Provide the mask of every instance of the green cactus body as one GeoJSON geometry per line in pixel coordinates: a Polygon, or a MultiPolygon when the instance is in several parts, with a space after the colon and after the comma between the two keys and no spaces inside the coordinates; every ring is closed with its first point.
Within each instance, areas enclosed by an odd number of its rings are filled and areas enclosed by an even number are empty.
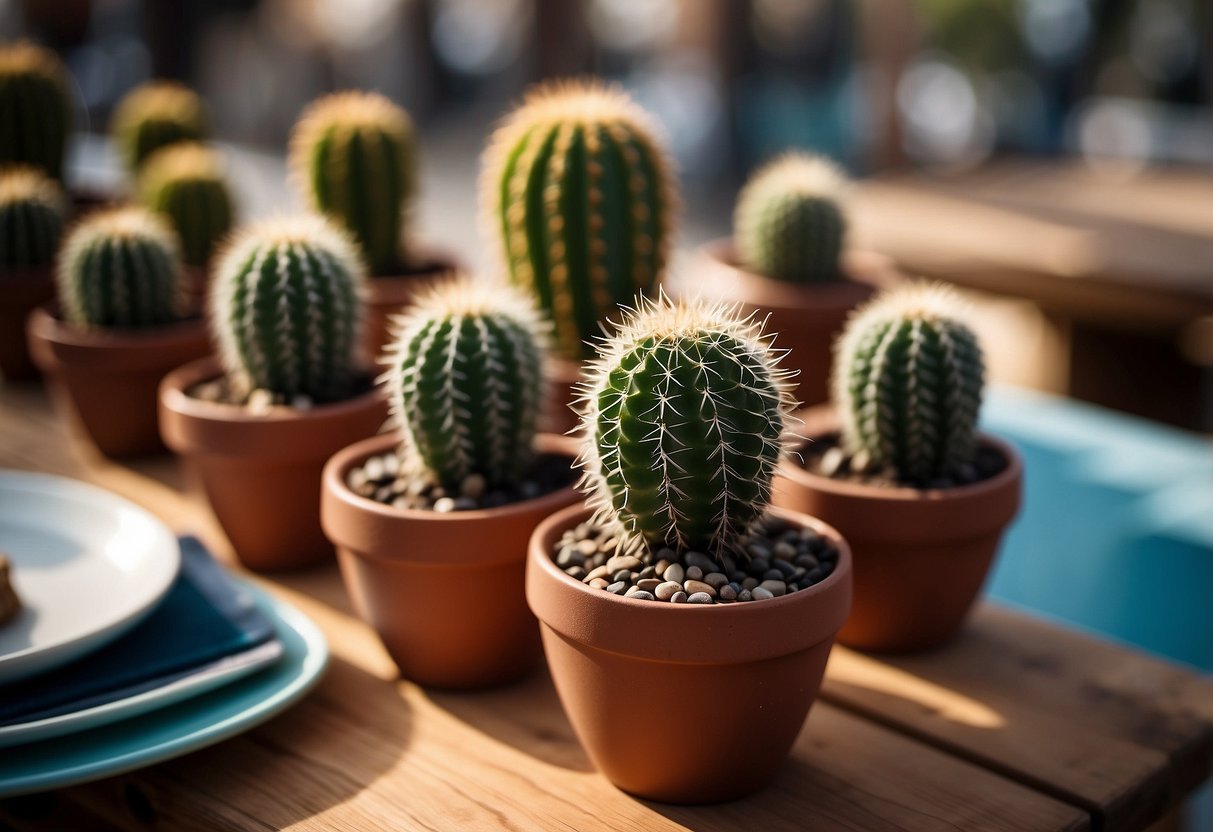
{"type": "Polygon", "coordinates": [[[563,355],[576,360],[593,354],[587,342],[599,333],[601,324],[621,306],[653,292],[666,264],[677,197],[670,168],[646,113],[618,89],[590,83],[561,83],[538,88],[498,129],[486,154],[481,202],[489,211],[514,283],[529,290],[555,325],[556,346],[563,355]]]}
{"type": "Polygon", "coordinates": [[[228,377],[242,388],[267,390],[292,399],[304,395],[316,401],[334,401],[346,397],[352,389],[361,323],[361,297],[365,276],[351,240],[342,232],[318,216],[307,215],[267,221],[242,230],[220,257],[212,280],[210,304],[212,327],[228,377]]]}
{"type": "Polygon", "coordinates": [[[294,130],[290,145],[290,164],[299,188],[315,210],[322,212],[345,227],[356,240],[373,275],[399,272],[405,259],[404,230],[409,203],[416,189],[416,144],[408,114],[386,98],[375,93],[347,92],[331,95],[314,102],[302,115],[294,130]]]}
{"type": "Polygon", "coordinates": [[[206,117],[201,100],[195,92],[177,82],[153,81],[139,86],[125,96],[117,105],[110,127],[110,133],[129,172],[135,174],[154,151],[178,142],[203,140],[208,132],[206,117]]]}
{"type": "Polygon", "coordinates": [[[181,142],[162,149],[150,156],[139,175],[139,189],[142,202],[148,208],[166,217],[180,237],[184,261],[191,266],[201,267],[206,265],[217,241],[231,229],[233,218],[231,191],[222,171],[222,163],[217,153],[201,145],[190,142],[181,142]]]}
{"type": "Polygon", "coordinates": [[[71,125],[73,108],[67,74],[57,56],[50,51],[26,41],[0,47],[0,164],[18,164],[35,166],[53,178],[61,180],[67,138],[71,125]]]}
{"type": "Polygon", "coordinates": [[[840,278],[840,259],[847,223],[843,198],[846,188],[846,178],[833,164],[824,159],[800,153],[789,153],[766,165],[749,180],[739,196],[734,217],[736,253],[742,265],[753,271],[778,280],[797,283],[829,282],[840,278]]]}
{"type": "Polygon", "coordinates": [[[772,476],[782,453],[782,435],[793,404],[788,385],[789,372],[777,368],[777,355],[752,319],[738,320],[731,308],[672,306],[666,299],[643,303],[639,311],[626,317],[616,334],[603,343],[602,354],[588,369],[583,387],[583,482],[601,521],[617,521],[632,544],[716,552],[731,548],[768,506],[772,476]]]}
{"type": "Polygon", "coordinates": [[[951,292],[939,286],[913,286],[881,296],[855,314],[836,346],[834,398],[842,423],[842,444],[850,453],[866,455],[865,464],[877,469],[890,469],[901,482],[922,487],[937,478],[951,477],[975,460],[976,428],[983,393],[984,369],[981,349],[975,334],[958,319],[957,304],[951,292]]]}
{"type": "Polygon", "coordinates": [[[59,259],[57,274],[60,304],[67,320],[79,326],[106,328],[140,328],[164,325],[180,319],[184,310],[183,282],[177,241],[174,233],[160,218],[140,208],[118,208],[93,213],[69,233],[59,259]]]}
{"type": "Polygon", "coordinates": [[[53,261],[63,229],[66,206],[64,196],[55,181],[33,167],[19,167],[0,170],[0,272],[48,267],[53,261]]]}
{"type": "Polygon", "coordinates": [[[537,417],[543,398],[542,368],[545,328],[530,303],[511,289],[459,280],[440,285],[420,299],[397,320],[398,335],[385,361],[389,366],[386,380],[394,413],[403,431],[405,457],[418,463],[445,487],[457,489],[468,475],[481,474],[490,486],[515,486],[530,466],[537,417]]]}

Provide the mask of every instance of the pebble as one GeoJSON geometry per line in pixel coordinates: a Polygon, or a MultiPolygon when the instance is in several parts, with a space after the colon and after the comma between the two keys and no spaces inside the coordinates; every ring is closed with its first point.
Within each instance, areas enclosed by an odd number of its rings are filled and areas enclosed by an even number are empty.
{"type": "Polygon", "coordinates": [[[616,594],[622,594],[626,591],[627,587],[626,583],[623,581],[617,581],[606,586],[606,591],[616,594]]]}
{"type": "Polygon", "coordinates": [[[681,584],[686,578],[685,568],[681,564],[673,563],[662,572],[662,575],[665,580],[681,584]]]}
{"type": "Polygon", "coordinates": [[[753,600],[767,600],[775,597],[773,593],[766,589],[760,586],[750,590],[753,600]]]}
{"type": "Polygon", "coordinates": [[[617,572],[621,570],[633,571],[637,571],[641,569],[643,565],[639,558],[629,555],[622,556],[614,556],[607,561],[607,568],[612,572],[617,572]]]}
{"type": "Polygon", "coordinates": [[[727,576],[719,572],[711,572],[704,576],[703,582],[716,589],[718,589],[729,582],[727,576]]]}
{"type": "Polygon", "coordinates": [[[672,603],[680,604],[681,603],[687,603],[689,597],[685,591],[679,591],[672,596],[669,600],[672,603]]]}
{"type": "Polygon", "coordinates": [[[684,584],[685,590],[693,597],[700,594],[706,595],[713,598],[716,594],[716,589],[709,584],[701,581],[688,579],[684,584]]]}
{"type": "Polygon", "coordinates": [[[455,510],[456,505],[455,500],[449,497],[442,497],[435,501],[433,505],[434,511],[441,513],[448,513],[455,510]]]}
{"type": "Polygon", "coordinates": [[[683,592],[681,584],[671,581],[666,581],[658,585],[653,591],[656,597],[661,600],[671,600],[677,594],[682,593],[685,597],[685,592],[683,592]]]}
{"type": "Polygon", "coordinates": [[[692,604],[712,604],[713,600],[712,596],[704,592],[696,592],[688,596],[687,603],[692,604]]]}
{"type": "Polygon", "coordinates": [[[685,575],[687,580],[700,580],[703,578],[704,574],[703,570],[699,567],[695,566],[691,566],[686,569],[685,575]]]}
{"type": "Polygon", "coordinates": [[[768,592],[775,597],[781,596],[785,594],[787,590],[785,582],[778,580],[765,580],[760,583],[756,589],[768,592]]]}
{"type": "Polygon", "coordinates": [[[696,567],[706,573],[719,571],[721,567],[714,561],[706,555],[702,553],[694,551],[688,551],[683,558],[683,562],[691,567],[696,567]]]}
{"type": "Polygon", "coordinates": [[[653,578],[638,579],[636,586],[645,591],[650,592],[654,591],[662,584],[661,580],[653,578]]]}

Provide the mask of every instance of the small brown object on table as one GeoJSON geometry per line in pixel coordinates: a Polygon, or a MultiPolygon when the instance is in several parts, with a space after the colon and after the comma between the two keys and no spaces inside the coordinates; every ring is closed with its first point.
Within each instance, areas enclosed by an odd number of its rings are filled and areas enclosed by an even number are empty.
{"type": "Polygon", "coordinates": [[[0,552],[0,624],[1,626],[17,616],[21,609],[21,602],[11,582],[11,560],[5,555],[0,552]]]}
{"type": "MultiPolygon", "coordinates": [[[[748,799],[716,806],[682,807],[639,801],[617,790],[590,768],[543,669],[517,685],[475,694],[428,691],[394,678],[394,666],[372,631],[354,616],[334,564],[259,582],[312,617],[328,636],[333,655],[330,670],[315,692],[285,714],[236,738],[165,764],[23,801],[0,801],[0,824],[19,830],[77,829],[182,830],[482,829],[789,830],[1141,830],[1176,809],[1213,769],[1213,682],[1174,665],[989,603],[981,605],[955,644],[937,652],[891,659],[834,648],[820,699],[773,785],[748,799]]],[[[70,442],[39,388],[8,387],[0,393],[0,466],[48,472],[89,480],[143,504],[179,531],[198,533],[228,563],[232,556],[200,496],[185,494],[180,466],[169,457],[119,467],[70,442]]],[[[661,730],[661,714],[645,714],[637,702],[637,719],[619,731],[661,730]]]]}

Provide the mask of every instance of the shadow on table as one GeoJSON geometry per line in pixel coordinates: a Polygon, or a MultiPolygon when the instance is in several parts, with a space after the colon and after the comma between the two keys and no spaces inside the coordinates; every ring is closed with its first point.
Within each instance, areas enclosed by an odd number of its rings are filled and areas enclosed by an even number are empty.
{"type": "Polygon", "coordinates": [[[541,665],[525,678],[513,684],[485,691],[467,692],[422,691],[434,704],[495,740],[513,747],[543,762],[575,771],[588,772],[594,769],[577,739],[563,710],[545,665],[541,665]]]}

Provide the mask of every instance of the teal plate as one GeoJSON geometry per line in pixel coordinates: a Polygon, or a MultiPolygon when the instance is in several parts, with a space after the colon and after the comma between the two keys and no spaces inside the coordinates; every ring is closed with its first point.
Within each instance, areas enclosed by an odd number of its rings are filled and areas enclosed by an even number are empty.
{"type": "Polygon", "coordinates": [[[0,752],[0,798],[51,790],[120,774],[187,754],[243,732],[271,718],[297,702],[320,680],[329,658],[325,638],[315,624],[297,609],[245,583],[260,608],[274,623],[284,647],[284,655],[275,665],[201,696],[121,722],[46,741],[7,748],[0,752]]]}

